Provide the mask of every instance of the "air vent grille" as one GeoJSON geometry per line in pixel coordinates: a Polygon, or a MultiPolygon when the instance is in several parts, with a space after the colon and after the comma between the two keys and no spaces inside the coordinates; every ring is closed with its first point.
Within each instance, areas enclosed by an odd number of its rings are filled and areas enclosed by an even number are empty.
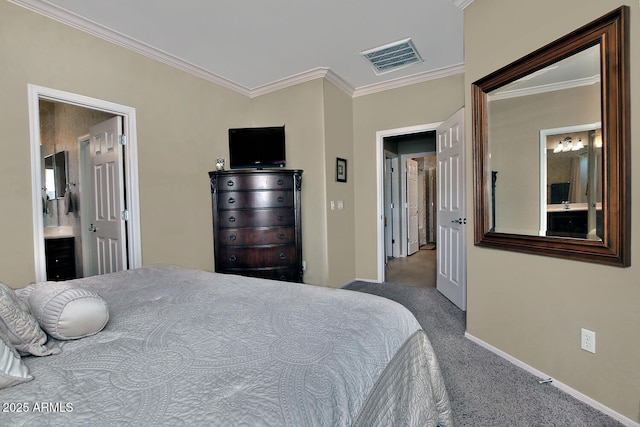
{"type": "Polygon", "coordinates": [[[410,38],[403,40],[388,44],[362,52],[361,53],[371,64],[376,74],[384,74],[413,64],[423,62],[410,38]]]}

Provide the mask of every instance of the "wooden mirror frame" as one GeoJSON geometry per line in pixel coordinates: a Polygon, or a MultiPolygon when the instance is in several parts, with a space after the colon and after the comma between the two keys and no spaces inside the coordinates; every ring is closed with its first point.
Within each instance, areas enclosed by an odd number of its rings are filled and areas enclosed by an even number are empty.
{"type": "Polygon", "coordinates": [[[472,84],[473,141],[475,220],[474,239],[477,246],[625,267],[630,265],[631,172],[630,151],[629,6],[623,6],[477,81],[472,84]],[[489,93],[523,77],[598,44],[600,45],[601,71],[601,104],[603,147],[603,213],[604,233],[602,241],[569,238],[537,236],[495,232],[491,230],[490,205],[492,178],[489,162],[488,110],[487,97],[489,93]]]}

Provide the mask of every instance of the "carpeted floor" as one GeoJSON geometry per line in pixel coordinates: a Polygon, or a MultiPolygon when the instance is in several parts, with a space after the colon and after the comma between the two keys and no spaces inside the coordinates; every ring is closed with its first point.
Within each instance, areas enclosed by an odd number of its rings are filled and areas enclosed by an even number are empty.
{"type": "Polygon", "coordinates": [[[551,385],[538,383],[539,378],[501,358],[464,337],[465,327],[465,314],[446,299],[434,288],[420,288],[382,283],[355,281],[343,287],[347,289],[379,295],[401,303],[414,314],[429,337],[437,355],[452,406],[455,426],[528,427],[540,426],[577,427],[616,427],[622,424],[551,385]]]}

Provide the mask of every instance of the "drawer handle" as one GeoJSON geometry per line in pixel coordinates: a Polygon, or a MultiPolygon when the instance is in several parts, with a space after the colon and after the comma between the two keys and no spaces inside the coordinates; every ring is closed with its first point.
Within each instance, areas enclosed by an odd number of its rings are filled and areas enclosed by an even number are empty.
{"type": "Polygon", "coordinates": [[[228,221],[232,223],[236,221],[236,218],[234,216],[230,216],[228,219],[228,221]]]}
{"type": "Polygon", "coordinates": [[[283,233],[279,233],[278,236],[278,238],[282,240],[285,239],[285,234],[283,233]]]}
{"type": "Polygon", "coordinates": [[[236,200],[232,197],[229,197],[228,202],[230,204],[236,203],[235,202],[236,200]]]}
{"type": "Polygon", "coordinates": [[[232,180],[228,180],[227,182],[227,186],[231,187],[234,186],[234,181],[232,180]]]}
{"type": "Polygon", "coordinates": [[[278,202],[280,203],[284,202],[284,198],[283,196],[279,196],[277,199],[278,202]]]}
{"type": "Polygon", "coordinates": [[[281,185],[280,186],[284,184],[284,180],[282,179],[278,179],[277,184],[277,185],[281,185]]]}
{"type": "Polygon", "coordinates": [[[237,257],[235,255],[231,255],[229,258],[229,261],[233,262],[237,261],[237,257]]]}
{"type": "Polygon", "coordinates": [[[281,252],[279,256],[280,259],[282,260],[286,259],[286,254],[281,252]]]}
{"type": "Polygon", "coordinates": [[[278,215],[278,221],[282,221],[281,222],[285,220],[285,216],[283,215],[278,215]]]}
{"type": "Polygon", "coordinates": [[[229,236],[229,238],[231,241],[235,241],[237,238],[238,237],[234,234],[233,234],[229,236]]]}

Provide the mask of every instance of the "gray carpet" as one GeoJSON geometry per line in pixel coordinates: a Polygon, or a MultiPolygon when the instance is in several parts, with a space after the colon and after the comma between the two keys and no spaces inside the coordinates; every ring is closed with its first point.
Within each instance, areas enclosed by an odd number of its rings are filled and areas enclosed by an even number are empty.
{"type": "Polygon", "coordinates": [[[465,314],[446,299],[434,288],[417,288],[385,283],[375,283],[356,281],[343,286],[347,289],[379,295],[401,303],[414,314],[429,337],[437,355],[452,406],[455,426],[467,426],[482,427],[487,426],[532,427],[537,426],[596,427],[623,426],[619,422],[565,393],[552,385],[538,383],[539,378],[505,360],[464,337],[465,327],[465,314]]]}

